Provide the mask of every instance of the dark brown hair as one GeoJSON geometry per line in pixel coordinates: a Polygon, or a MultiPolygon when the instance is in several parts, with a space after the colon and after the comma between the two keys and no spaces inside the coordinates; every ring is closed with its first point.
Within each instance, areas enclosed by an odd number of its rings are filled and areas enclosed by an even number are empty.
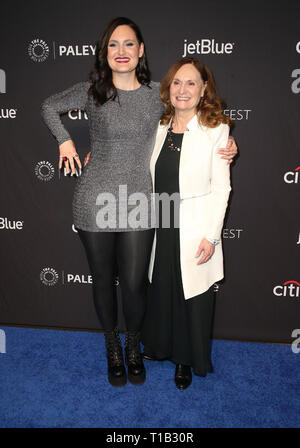
{"type": "MultiPolygon", "coordinates": [[[[112,80],[112,72],[107,61],[107,49],[110,38],[115,29],[119,26],[123,25],[127,25],[132,28],[135,33],[139,44],[144,43],[143,37],[139,28],[132,20],[124,17],[119,17],[112,20],[106,27],[96,46],[96,55],[94,67],[90,75],[91,86],[88,93],[93,97],[97,105],[101,105],[110,99],[114,100],[118,95],[112,80]]],[[[150,76],[145,47],[143,55],[140,59],[136,68],[136,76],[140,84],[149,86],[150,80],[151,80],[150,76]]]]}
{"type": "Polygon", "coordinates": [[[162,81],[160,91],[162,101],[166,111],[162,115],[160,123],[163,125],[168,124],[171,119],[175,114],[175,110],[170,100],[170,86],[178,70],[185,64],[192,64],[199,72],[203,81],[206,82],[206,86],[204,94],[197,106],[198,119],[199,123],[208,127],[216,127],[220,124],[223,123],[231,125],[231,119],[223,113],[223,102],[217,94],[213,77],[211,72],[206,65],[205,65],[197,59],[193,58],[182,58],[174,63],[170,68],[162,81]]]}

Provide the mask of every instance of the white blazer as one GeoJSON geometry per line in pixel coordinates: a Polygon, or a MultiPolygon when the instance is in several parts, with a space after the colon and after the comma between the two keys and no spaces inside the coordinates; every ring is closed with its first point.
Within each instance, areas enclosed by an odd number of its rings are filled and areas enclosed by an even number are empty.
{"type": "MultiPolygon", "coordinates": [[[[199,125],[196,114],[187,125],[188,131],[184,132],[181,151],[179,170],[180,208],[179,212],[180,256],[181,271],[184,295],[186,300],[206,291],[213,284],[224,277],[221,233],[225,213],[231,188],[230,183],[230,168],[226,161],[217,153],[218,149],[226,147],[229,133],[229,125],[221,124],[215,128],[211,128],[199,125]],[[195,258],[198,247],[203,237],[219,240],[212,257],[205,263],[197,265],[199,258],[195,258]]],[[[155,191],[155,165],[161,150],[167,134],[168,125],[158,126],[154,148],[150,163],[150,168],[154,193],[155,191]]],[[[149,268],[149,281],[152,282],[152,276],[155,257],[156,243],[156,232],[155,234],[149,268]]]]}

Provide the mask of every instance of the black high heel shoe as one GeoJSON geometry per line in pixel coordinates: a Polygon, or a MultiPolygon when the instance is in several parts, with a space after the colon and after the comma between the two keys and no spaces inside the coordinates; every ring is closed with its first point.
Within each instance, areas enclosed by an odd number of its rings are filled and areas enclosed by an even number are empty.
{"type": "Polygon", "coordinates": [[[188,366],[181,364],[176,364],[175,375],[175,382],[176,386],[179,390],[183,390],[190,386],[192,382],[192,375],[191,368],[188,366]]]}
{"type": "Polygon", "coordinates": [[[108,366],[108,379],[111,385],[117,387],[124,386],[127,382],[126,370],[124,364],[122,348],[120,337],[117,330],[115,330],[104,333],[106,345],[106,351],[108,366]]]}
{"type": "Polygon", "coordinates": [[[135,385],[139,385],[144,383],[146,378],[146,373],[142,357],[140,350],[140,332],[127,331],[125,339],[125,359],[128,369],[128,379],[131,383],[135,385]]]}

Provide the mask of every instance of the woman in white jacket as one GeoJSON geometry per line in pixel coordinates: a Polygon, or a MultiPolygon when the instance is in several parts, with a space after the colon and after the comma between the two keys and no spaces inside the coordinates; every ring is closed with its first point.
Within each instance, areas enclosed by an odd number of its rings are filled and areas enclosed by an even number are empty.
{"type": "Polygon", "coordinates": [[[168,359],[176,363],[175,376],[176,386],[181,390],[186,388],[191,384],[192,378],[191,367],[198,376],[205,376],[207,372],[212,372],[210,353],[210,347],[214,297],[213,284],[223,278],[223,259],[221,239],[221,232],[229,195],[231,190],[229,165],[217,155],[218,147],[225,146],[228,139],[230,120],[222,111],[222,103],[217,95],[212,75],[209,69],[196,58],[184,58],[174,63],[161,83],[161,96],[165,109],[157,131],[156,141],[150,165],[154,191],[157,197],[157,227],[152,252],[149,271],[150,288],[142,335],[145,359],[168,359]],[[171,221],[166,224],[166,212],[171,221]],[[173,201],[167,202],[172,194],[173,201]]]}

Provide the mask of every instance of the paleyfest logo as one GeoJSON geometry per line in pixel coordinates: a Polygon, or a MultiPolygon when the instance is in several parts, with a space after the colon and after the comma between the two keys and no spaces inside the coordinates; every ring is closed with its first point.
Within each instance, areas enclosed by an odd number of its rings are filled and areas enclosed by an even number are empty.
{"type": "Polygon", "coordinates": [[[39,39],[33,39],[28,46],[28,53],[30,58],[35,62],[43,62],[48,58],[49,54],[49,47],[47,43],[43,40],[39,39]]]}
{"type": "Polygon", "coordinates": [[[43,284],[47,286],[54,286],[58,281],[59,277],[57,272],[55,269],[48,267],[45,268],[44,267],[40,273],[40,279],[43,284]]]}
{"type": "Polygon", "coordinates": [[[280,297],[287,297],[296,298],[300,297],[300,283],[294,280],[290,280],[285,282],[281,285],[278,285],[273,288],[273,292],[275,296],[280,297]]]}
{"type": "Polygon", "coordinates": [[[50,162],[46,161],[39,161],[35,167],[35,173],[39,180],[44,181],[49,181],[53,178],[55,171],[53,166],[50,162]]]}
{"type": "Polygon", "coordinates": [[[284,181],[289,184],[293,183],[297,184],[299,181],[299,176],[300,166],[298,166],[298,167],[293,170],[295,171],[289,171],[284,174],[284,181]]]}

